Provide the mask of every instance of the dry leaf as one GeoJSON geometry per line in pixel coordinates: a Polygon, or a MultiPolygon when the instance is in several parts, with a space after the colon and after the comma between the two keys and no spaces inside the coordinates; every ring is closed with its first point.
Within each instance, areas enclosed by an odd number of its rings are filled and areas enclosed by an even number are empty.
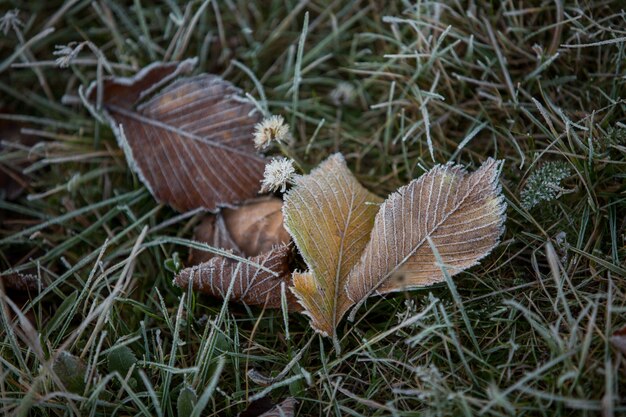
{"type": "MultiPolygon", "coordinates": [[[[208,244],[210,246],[227,250],[235,255],[243,257],[245,256],[237,244],[233,239],[220,212],[219,213],[207,215],[199,225],[194,230],[194,240],[199,242],[208,244]]],[[[208,261],[218,255],[211,252],[192,248],[189,254],[189,264],[198,264],[208,261]]]]}
{"type": "Polygon", "coordinates": [[[224,297],[232,279],[236,280],[230,299],[252,305],[263,305],[270,308],[281,308],[281,284],[285,284],[286,293],[289,310],[301,310],[294,296],[288,289],[291,284],[291,271],[289,265],[291,251],[287,246],[291,238],[283,226],[282,201],[274,197],[258,199],[236,209],[225,209],[214,215],[209,215],[195,231],[195,238],[212,246],[227,250],[237,256],[246,258],[248,263],[215,255],[209,252],[194,249],[190,255],[194,262],[202,261],[203,263],[183,270],[175,280],[176,285],[186,287],[191,281],[194,289],[219,297],[224,297]],[[276,273],[275,275],[261,268],[255,267],[256,263],[276,273]]]}
{"type": "Polygon", "coordinates": [[[294,292],[310,318],[313,327],[324,335],[333,335],[337,324],[351,304],[345,295],[343,289],[348,274],[359,258],[368,240],[381,199],[364,189],[347,168],[344,158],[339,154],[335,154],[325,161],[309,175],[297,178],[295,187],[285,196],[285,225],[310,269],[304,273],[294,273],[294,292]]]}
{"type": "MultiPolygon", "coordinates": [[[[288,243],[292,238],[283,226],[282,200],[273,197],[254,200],[243,206],[235,209],[225,209],[214,215],[208,215],[194,231],[195,240],[206,243],[212,246],[228,250],[232,250],[235,255],[251,257],[259,255],[270,250],[275,246],[288,243]]],[[[191,259],[192,263],[206,262],[214,256],[212,253],[199,250],[191,250],[191,259]]]]}
{"type": "Polygon", "coordinates": [[[451,276],[475,264],[495,247],[503,231],[505,206],[498,180],[501,163],[490,159],[476,172],[469,174],[460,167],[451,165],[438,166],[393,194],[379,208],[374,204],[380,200],[363,189],[349,172],[341,156],[335,154],[309,175],[299,178],[296,185],[286,196],[284,209],[286,226],[301,252],[311,271],[293,274],[294,292],[310,317],[312,326],[322,334],[335,336],[336,326],[350,307],[372,295],[425,286],[443,280],[441,268],[437,263],[427,240],[434,242],[451,276]]]}
{"type": "MultiPolygon", "coordinates": [[[[102,110],[126,155],[129,163],[158,201],[166,203],[181,212],[199,208],[214,210],[221,206],[232,206],[251,198],[257,194],[265,165],[264,159],[255,152],[252,140],[255,125],[261,117],[252,103],[242,97],[239,90],[230,83],[215,75],[206,74],[174,80],[181,75],[191,73],[196,60],[187,60],[180,63],[155,63],[145,68],[132,78],[109,78],[104,80],[102,91],[102,110]]],[[[87,97],[95,106],[99,104],[97,83],[93,83],[87,91],[87,97]]]]}
{"type": "Polygon", "coordinates": [[[19,291],[38,291],[41,287],[41,289],[46,288],[47,285],[43,282],[40,281],[36,275],[28,273],[15,272],[13,273],[9,273],[5,275],[0,275],[0,283],[7,289],[11,289],[19,291]]]}
{"type": "Polygon", "coordinates": [[[288,245],[283,245],[260,255],[250,258],[245,262],[223,257],[214,257],[210,261],[182,270],[174,279],[175,285],[186,289],[191,282],[193,289],[218,297],[225,298],[232,281],[235,280],[230,297],[230,301],[237,301],[252,305],[259,305],[271,308],[281,308],[281,284],[285,284],[288,307],[290,311],[298,311],[299,307],[294,296],[287,290],[291,280],[291,272],[289,268],[289,259],[291,251],[288,245]]]}
{"type": "Polygon", "coordinates": [[[370,240],[361,259],[348,278],[346,290],[351,300],[357,303],[374,292],[379,294],[426,286],[445,279],[426,238],[432,239],[449,274],[454,275],[476,264],[496,246],[503,232],[505,205],[498,180],[501,163],[489,158],[476,172],[469,174],[461,167],[452,165],[438,166],[391,195],[382,206],[377,216],[370,240]]]}
{"type": "Polygon", "coordinates": [[[278,244],[288,243],[291,239],[289,234],[284,227],[282,210],[283,204],[282,200],[273,197],[258,200],[237,209],[227,209],[223,210],[224,221],[233,239],[244,254],[248,256],[254,256],[266,252],[278,244]]]}

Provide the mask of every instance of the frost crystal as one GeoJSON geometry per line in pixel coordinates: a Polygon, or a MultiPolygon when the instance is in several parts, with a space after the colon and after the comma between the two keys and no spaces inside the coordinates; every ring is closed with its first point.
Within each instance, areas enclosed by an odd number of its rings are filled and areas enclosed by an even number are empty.
{"type": "Polygon", "coordinates": [[[521,193],[521,202],[523,207],[528,211],[543,201],[550,201],[559,197],[563,190],[560,186],[560,182],[571,175],[571,170],[564,162],[548,162],[532,173],[528,179],[521,193]]]}
{"type": "Polygon", "coordinates": [[[4,16],[0,20],[0,31],[6,36],[11,29],[18,30],[19,26],[23,26],[23,24],[19,18],[19,9],[12,9],[14,10],[7,11],[4,16]]]}
{"type": "Polygon", "coordinates": [[[287,184],[293,182],[293,177],[295,173],[295,169],[293,165],[293,161],[291,159],[282,157],[284,158],[276,158],[266,165],[262,182],[261,192],[266,192],[270,191],[273,192],[280,189],[281,192],[285,192],[287,184]]]}
{"type": "MultiPolygon", "coordinates": [[[[416,305],[415,300],[411,299],[405,299],[404,302],[405,309],[402,311],[396,313],[397,323],[400,324],[407,320],[413,316],[418,313],[418,309],[416,305]]],[[[411,327],[418,326],[416,324],[411,327]]]]}
{"type": "Polygon", "coordinates": [[[257,149],[265,149],[273,140],[281,143],[289,139],[289,125],[284,123],[284,117],[277,115],[275,115],[268,118],[266,118],[255,126],[254,139],[254,144],[257,149]]]}
{"type": "Polygon", "coordinates": [[[56,45],[53,54],[60,57],[54,62],[61,68],[67,68],[73,59],[77,58],[76,57],[86,44],[84,43],[71,42],[66,45],[56,45]]]}

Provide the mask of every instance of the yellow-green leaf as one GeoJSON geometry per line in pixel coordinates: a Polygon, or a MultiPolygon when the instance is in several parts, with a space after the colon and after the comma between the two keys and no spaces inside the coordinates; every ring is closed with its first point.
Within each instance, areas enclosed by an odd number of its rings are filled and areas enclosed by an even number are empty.
{"type": "Polygon", "coordinates": [[[285,197],[284,210],[285,224],[310,270],[303,273],[294,273],[293,277],[294,285],[292,289],[311,320],[312,326],[321,333],[328,336],[334,336],[337,324],[352,303],[344,292],[344,286],[349,272],[359,259],[367,243],[381,199],[370,193],[356,180],[347,167],[344,158],[339,154],[334,154],[308,175],[297,178],[295,186],[285,197]]]}

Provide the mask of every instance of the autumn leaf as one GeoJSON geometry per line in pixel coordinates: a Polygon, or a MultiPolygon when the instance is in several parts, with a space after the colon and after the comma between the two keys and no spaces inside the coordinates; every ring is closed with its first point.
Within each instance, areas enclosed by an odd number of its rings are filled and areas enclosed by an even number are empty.
{"type": "MultiPolygon", "coordinates": [[[[243,206],[231,209],[227,207],[216,214],[209,214],[195,230],[194,235],[195,240],[216,247],[232,251],[239,256],[256,256],[268,251],[278,245],[287,243],[292,239],[283,225],[282,200],[274,197],[253,200],[243,206]]],[[[209,252],[193,249],[190,260],[194,263],[206,262],[215,255],[209,252]]]]}
{"type": "MultiPolygon", "coordinates": [[[[226,225],[222,212],[207,215],[198,226],[194,229],[194,240],[201,243],[205,243],[212,247],[228,250],[233,254],[239,256],[245,256],[237,244],[233,239],[226,225]]],[[[208,261],[218,255],[213,253],[199,249],[191,248],[189,255],[189,264],[198,264],[208,261]]]]}
{"type": "Polygon", "coordinates": [[[28,273],[14,272],[9,272],[4,275],[0,275],[0,283],[6,288],[24,292],[29,291],[38,291],[41,287],[41,289],[46,288],[47,285],[44,282],[40,281],[36,275],[28,273]]]}
{"type": "Polygon", "coordinates": [[[208,215],[195,231],[196,240],[230,252],[241,259],[234,259],[199,250],[192,250],[191,259],[198,264],[182,270],[173,282],[184,289],[191,283],[193,289],[218,297],[224,298],[232,281],[234,281],[230,299],[252,305],[259,305],[271,308],[280,308],[282,285],[286,291],[288,307],[291,311],[297,311],[301,309],[294,296],[288,288],[291,284],[291,250],[289,245],[291,238],[283,226],[282,201],[275,197],[257,199],[237,209],[225,209],[216,214],[208,215]]]}
{"type": "Polygon", "coordinates": [[[339,154],[334,154],[308,175],[296,179],[295,187],[286,195],[284,210],[286,228],[292,236],[310,270],[304,273],[296,272],[293,277],[294,285],[293,290],[311,320],[312,326],[321,333],[328,336],[334,336],[337,324],[351,304],[343,289],[348,274],[359,258],[367,243],[381,199],[364,189],[347,168],[344,158],[339,154]]]}
{"type": "Polygon", "coordinates": [[[213,211],[222,206],[233,206],[257,195],[265,164],[264,159],[255,152],[252,139],[255,125],[262,118],[252,103],[241,96],[240,91],[230,83],[215,75],[203,74],[191,77],[180,77],[193,71],[196,60],[188,60],[178,63],[155,63],[145,68],[132,78],[108,78],[103,81],[101,89],[95,81],[85,94],[93,107],[100,106],[131,166],[158,201],[165,203],[182,212],[202,208],[213,211]]]}
{"type": "Polygon", "coordinates": [[[258,199],[236,209],[224,209],[222,214],[224,219],[225,224],[233,239],[244,254],[248,256],[255,256],[263,253],[280,244],[286,244],[291,240],[290,236],[284,227],[282,210],[283,204],[282,200],[274,197],[258,199]]]}
{"type": "Polygon", "coordinates": [[[291,254],[291,250],[288,245],[282,245],[260,255],[250,258],[244,262],[220,256],[215,257],[208,261],[183,270],[174,278],[174,283],[181,288],[186,288],[191,284],[194,290],[225,299],[232,282],[232,289],[229,300],[241,302],[251,305],[260,305],[269,308],[281,308],[282,284],[284,285],[289,311],[298,311],[299,307],[293,295],[288,290],[291,280],[291,272],[289,268],[289,258],[291,254]]]}
{"type": "Polygon", "coordinates": [[[448,272],[454,275],[474,265],[495,247],[503,231],[505,206],[498,180],[501,163],[489,158],[477,172],[469,174],[460,166],[450,165],[438,166],[391,195],[380,207],[376,204],[381,200],[365,190],[350,173],[341,155],[333,155],[308,175],[297,179],[295,187],[285,197],[285,224],[307,264],[310,271],[294,273],[292,289],[311,320],[311,325],[322,334],[335,337],[337,324],[350,307],[373,295],[426,286],[443,280],[442,266],[437,263],[429,242],[435,245],[448,272]]]}
{"type": "Polygon", "coordinates": [[[437,166],[421,177],[391,195],[383,204],[377,215],[371,238],[360,260],[348,277],[346,291],[353,302],[358,302],[374,293],[379,294],[427,286],[444,280],[444,275],[427,240],[431,239],[437,249],[448,272],[452,276],[476,264],[496,246],[503,231],[505,205],[498,180],[501,163],[489,158],[476,172],[469,174],[460,166],[450,165],[437,166]]]}

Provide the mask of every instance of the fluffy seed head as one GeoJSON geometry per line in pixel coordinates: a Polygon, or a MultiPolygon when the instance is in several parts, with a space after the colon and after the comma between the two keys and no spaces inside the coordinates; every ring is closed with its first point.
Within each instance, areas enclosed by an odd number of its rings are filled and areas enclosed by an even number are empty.
{"type": "Polygon", "coordinates": [[[260,182],[262,183],[261,192],[273,192],[280,189],[281,192],[285,192],[288,183],[292,183],[295,172],[292,159],[283,157],[281,158],[274,158],[270,163],[266,165],[264,173],[264,179],[260,182]]]}
{"type": "Polygon", "coordinates": [[[350,105],[353,101],[355,97],[356,93],[354,86],[348,82],[343,81],[338,83],[336,87],[331,91],[330,96],[331,100],[335,106],[339,106],[350,105]]]}
{"type": "Polygon", "coordinates": [[[284,118],[279,115],[275,115],[268,118],[266,118],[255,126],[254,139],[254,144],[257,149],[262,149],[267,148],[272,141],[276,141],[281,143],[289,139],[289,125],[284,122],[284,118]]]}

